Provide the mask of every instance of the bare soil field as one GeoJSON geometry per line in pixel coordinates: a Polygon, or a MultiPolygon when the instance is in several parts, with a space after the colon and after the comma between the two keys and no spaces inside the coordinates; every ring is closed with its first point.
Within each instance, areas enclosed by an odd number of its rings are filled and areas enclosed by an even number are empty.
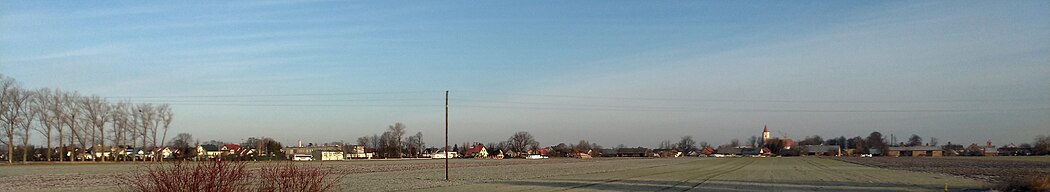
{"type": "Polygon", "coordinates": [[[657,159],[639,162],[646,165],[638,167],[625,167],[607,171],[513,180],[502,180],[454,186],[418,189],[424,191],[940,191],[946,188],[953,191],[970,190],[982,190],[988,187],[988,183],[965,178],[946,175],[874,168],[827,159],[807,157],[793,157],[791,158],[689,158],[657,159]]]}
{"type": "MultiPolygon", "coordinates": [[[[668,191],[706,190],[727,191],[917,191],[943,190],[945,183],[953,190],[986,188],[988,183],[967,178],[936,174],[874,168],[827,159],[808,158],[677,158],[655,159],[557,159],[532,160],[516,159],[494,160],[455,159],[451,161],[451,181],[444,181],[443,160],[397,160],[322,162],[308,162],[303,164],[329,167],[346,175],[338,186],[340,191],[532,191],[568,190],[573,191],[668,191]]],[[[0,191],[119,191],[115,180],[134,176],[148,165],[144,163],[126,164],[49,164],[0,166],[0,191]]],[[[248,165],[258,167],[267,165],[259,162],[248,165]]]]}
{"type": "Polygon", "coordinates": [[[922,172],[939,173],[960,176],[991,182],[999,181],[1005,177],[1029,174],[1050,174],[1050,156],[1039,156],[1037,157],[878,157],[872,158],[850,157],[839,157],[834,159],[862,165],[890,169],[922,172]]]}

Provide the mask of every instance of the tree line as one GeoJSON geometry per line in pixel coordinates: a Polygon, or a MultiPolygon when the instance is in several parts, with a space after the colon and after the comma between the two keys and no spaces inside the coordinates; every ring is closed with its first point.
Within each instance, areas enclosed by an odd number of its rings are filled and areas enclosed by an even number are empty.
{"type": "Polygon", "coordinates": [[[376,155],[389,158],[416,157],[420,157],[424,153],[425,145],[422,138],[423,136],[422,132],[418,132],[414,135],[405,138],[404,136],[407,132],[407,127],[402,123],[398,122],[393,125],[388,126],[388,129],[380,135],[376,134],[369,136],[364,136],[357,139],[357,144],[366,148],[366,151],[371,151],[376,152],[376,155]]]}
{"type": "Polygon", "coordinates": [[[97,95],[83,95],[77,92],[46,88],[31,89],[24,87],[14,79],[0,74],[0,128],[2,128],[0,143],[6,146],[5,157],[10,164],[17,158],[15,152],[19,152],[22,161],[41,160],[51,161],[57,157],[58,161],[85,160],[85,157],[94,160],[136,160],[123,155],[124,149],[133,148],[152,150],[158,149],[158,144],[163,145],[173,119],[173,113],[169,104],[134,103],[127,101],[111,102],[97,95]],[[31,137],[38,134],[46,144],[46,150],[38,151],[30,143],[31,137]],[[98,157],[100,151],[111,151],[104,148],[120,146],[119,154],[114,153],[98,157]],[[29,155],[42,153],[42,158],[29,155]],[[93,149],[87,156],[81,155],[93,149]],[[57,142],[58,149],[53,146],[57,142]]]}

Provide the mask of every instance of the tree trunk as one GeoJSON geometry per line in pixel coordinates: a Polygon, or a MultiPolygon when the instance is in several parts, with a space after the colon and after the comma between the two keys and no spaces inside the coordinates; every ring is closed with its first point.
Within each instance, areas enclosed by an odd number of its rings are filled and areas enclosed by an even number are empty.
{"type": "Polygon", "coordinates": [[[7,145],[7,149],[8,155],[7,153],[8,164],[13,163],[14,156],[13,158],[14,144],[13,137],[15,133],[14,132],[14,121],[10,121],[8,127],[4,129],[7,133],[8,139],[7,145]]]}
{"type": "Polygon", "coordinates": [[[59,148],[58,152],[59,162],[63,162],[64,161],[65,149],[63,138],[63,131],[61,131],[61,125],[60,123],[58,127],[59,131],[59,138],[58,136],[59,144],[59,148]]]}
{"type": "Polygon", "coordinates": [[[46,135],[47,143],[46,141],[47,148],[45,156],[46,156],[48,162],[49,161],[53,161],[51,160],[52,154],[51,156],[52,150],[51,146],[52,148],[51,134],[51,130],[50,128],[45,132],[47,132],[46,135]]]}
{"type": "Polygon", "coordinates": [[[28,156],[30,149],[31,151],[29,144],[28,146],[29,140],[29,136],[30,128],[28,125],[25,129],[23,143],[23,163],[26,163],[28,160],[28,156]]]}

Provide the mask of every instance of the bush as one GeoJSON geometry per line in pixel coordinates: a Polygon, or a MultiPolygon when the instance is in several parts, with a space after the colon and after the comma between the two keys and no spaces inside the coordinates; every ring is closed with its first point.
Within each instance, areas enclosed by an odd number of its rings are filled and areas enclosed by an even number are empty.
{"type": "Polygon", "coordinates": [[[999,182],[995,188],[996,190],[1005,191],[1028,191],[1043,192],[1050,191],[1050,175],[1044,173],[1040,173],[1036,173],[1028,174],[1022,174],[1011,177],[999,182]]]}
{"type": "Polygon", "coordinates": [[[249,188],[249,180],[251,176],[244,162],[214,161],[207,161],[199,162],[194,164],[181,161],[175,161],[170,164],[156,164],[152,166],[147,166],[147,173],[143,176],[134,176],[130,178],[120,180],[123,186],[128,188],[132,191],[173,192],[220,191],[247,191],[249,188]]]}
{"type": "Polygon", "coordinates": [[[343,175],[332,177],[330,169],[316,166],[298,166],[290,162],[284,163],[274,163],[259,170],[260,176],[259,191],[306,192],[316,192],[332,190],[338,182],[342,179],[343,175]]]}
{"type": "Polygon", "coordinates": [[[313,192],[332,191],[339,182],[343,176],[331,176],[332,172],[326,168],[314,166],[298,166],[290,162],[284,163],[272,163],[267,165],[255,172],[249,171],[246,162],[236,161],[202,161],[194,163],[175,161],[171,163],[154,164],[147,166],[145,175],[136,175],[129,178],[119,178],[121,185],[126,191],[159,192],[186,192],[209,191],[221,192],[228,191],[252,191],[313,192]]]}

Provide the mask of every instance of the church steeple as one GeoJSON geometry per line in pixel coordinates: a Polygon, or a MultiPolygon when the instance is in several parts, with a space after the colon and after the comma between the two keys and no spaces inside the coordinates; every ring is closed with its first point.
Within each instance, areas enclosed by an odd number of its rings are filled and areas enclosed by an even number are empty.
{"type": "Polygon", "coordinates": [[[770,133],[767,125],[764,125],[764,129],[762,135],[762,141],[765,142],[769,140],[770,138],[770,133]]]}

